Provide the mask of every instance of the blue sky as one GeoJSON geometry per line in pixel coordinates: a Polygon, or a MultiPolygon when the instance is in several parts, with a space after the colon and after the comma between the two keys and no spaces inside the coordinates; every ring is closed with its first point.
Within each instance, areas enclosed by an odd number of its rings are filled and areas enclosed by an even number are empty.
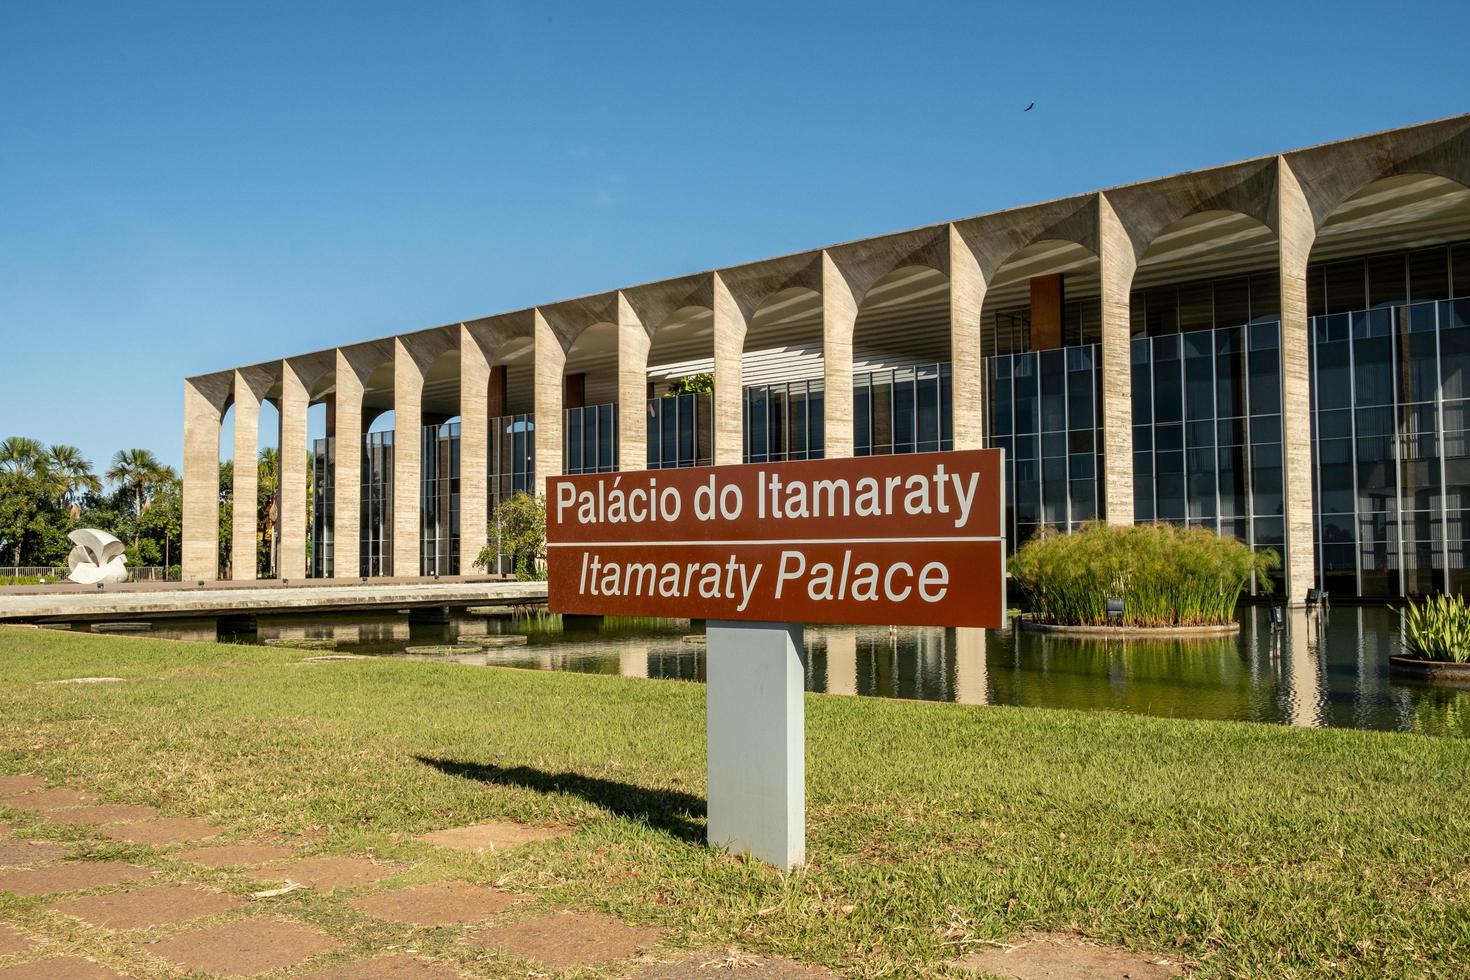
{"type": "Polygon", "coordinates": [[[5,3],[0,15],[0,433],[78,444],[100,467],[121,446],[150,446],[172,464],[180,461],[182,378],[195,374],[1470,111],[1469,4],[1061,4],[361,3],[221,4],[5,3]]]}

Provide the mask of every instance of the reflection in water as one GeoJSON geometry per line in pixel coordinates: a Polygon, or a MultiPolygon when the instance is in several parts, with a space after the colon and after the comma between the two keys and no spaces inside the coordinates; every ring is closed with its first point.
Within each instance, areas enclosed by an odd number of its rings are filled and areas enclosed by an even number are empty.
{"type": "MultiPolygon", "coordinates": [[[[807,689],[837,694],[988,704],[1121,711],[1146,715],[1423,732],[1470,737],[1470,688],[1450,688],[1387,675],[1388,656],[1397,650],[1399,614],[1383,607],[1343,607],[1324,612],[1289,611],[1283,629],[1273,632],[1267,607],[1242,607],[1239,636],[1144,642],[1060,637],[1016,629],[998,630],[813,626],[807,628],[807,689]]],[[[226,642],[330,641],[339,651],[459,663],[699,681],[704,679],[703,623],[675,620],[565,617],[539,612],[515,616],[473,616],[457,610],[444,624],[409,623],[407,615],[356,614],[261,617],[255,633],[235,633],[211,620],[155,621],[153,635],[218,640],[226,642]],[[459,644],[463,638],[511,635],[513,645],[459,644]],[[406,647],[457,647],[445,653],[407,655],[406,647]]]]}

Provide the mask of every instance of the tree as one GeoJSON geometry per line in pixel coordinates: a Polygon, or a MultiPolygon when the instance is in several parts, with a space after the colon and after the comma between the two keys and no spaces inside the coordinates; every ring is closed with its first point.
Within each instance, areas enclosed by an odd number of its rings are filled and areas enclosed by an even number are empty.
{"type": "Polygon", "coordinates": [[[219,466],[219,516],[218,525],[220,562],[219,571],[221,578],[231,578],[233,534],[233,500],[234,466],[233,461],[222,461],[219,466]]]}
{"type": "Polygon", "coordinates": [[[524,492],[518,492],[498,504],[492,515],[492,523],[495,528],[496,540],[485,547],[475,560],[475,566],[488,569],[503,556],[510,556],[517,578],[521,580],[537,580],[545,577],[539,565],[545,553],[546,521],[546,506],[544,496],[533,496],[524,492]]]}
{"type": "Polygon", "coordinates": [[[47,453],[47,462],[62,489],[62,503],[74,518],[78,514],[82,497],[86,493],[100,493],[101,483],[92,470],[90,461],[86,460],[77,447],[68,445],[52,445],[47,453]]]}
{"type": "Polygon", "coordinates": [[[279,478],[280,474],[279,453],[276,448],[268,447],[260,450],[258,461],[257,504],[257,527],[261,529],[257,551],[257,573],[268,578],[275,576],[277,565],[277,529],[279,517],[279,478]]]}
{"type": "Polygon", "coordinates": [[[672,396],[695,393],[711,393],[713,389],[714,376],[710,373],[701,373],[670,379],[668,386],[668,393],[672,396]]]}
{"type": "Polygon", "coordinates": [[[44,445],[35,439],[13,436],[0,441],[0,545],[10,550],[14,565],[23,565],[28,550],[33,556],[56,537],[51,526],[64,519],[58,509],[64,485],[52,467],[44,445]]]}
{"type": "MultiPolygon", "coordinates": [[[[122,490],[130,493],[133,500],[133,515],[135,519],[141,519],[154,487],[163,480],[177,478],[172,468],[162,464],[149,449],[128,449],[118,451],[113,458],[112,464],[105,476],[122,490]]],[[[134,544],[139,540],[135,528],[134,544]]]]}

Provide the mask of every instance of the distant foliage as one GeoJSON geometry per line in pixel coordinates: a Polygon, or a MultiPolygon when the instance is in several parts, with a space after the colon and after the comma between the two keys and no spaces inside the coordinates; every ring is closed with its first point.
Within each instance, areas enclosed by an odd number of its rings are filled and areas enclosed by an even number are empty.
{"type": "Polygon", "coordinates": [[[714,379],[712,373],[700,373],[671,379],[668,384],[668,393],[672,396],[695,393],[709,393],[713,391],[714,379]]]}
{"type": "Polygon", "coordinates": [[[545,576],[543,561],[545,555],[546,523],[545,498],[522,492],[513,495],[500,503],[491,514],[491,541],[478,555],[475,566],[487,569],[497,565],[500,558],[509,556],[517,580],[526,581],[543,580],[545,576]]]}
{"type": "Polygon", "coordinates": [[[1279,556],[1272,550],[1254,552],[1241,541],[1199,528],[1183,528],[1168,524],[1119,526],[1094,523],[1068,535],[1046,529],[1022,546],[1010,560],[1009,572],[1028,597],[1036,617],[1042,622],[1066,625],[1108,625],[1107,599],[1123,599],[1125,613],[1119,625],[1141,627],[1213,625],[1232,623],[1239,597],[1255,573],[1261,586],[1269,590],[1272,582],[1264,574],[1279,565],[1279,556]]]}
{"type": "Polygon", "coordinates": [[[1438,595],[1429,597],[1417,603],[1410,601],[1403,611],[1401,642],[1408,655],[1427,661],[1462,663],[1470,662],[1470,608],[1461,595],[1438,595]]]}

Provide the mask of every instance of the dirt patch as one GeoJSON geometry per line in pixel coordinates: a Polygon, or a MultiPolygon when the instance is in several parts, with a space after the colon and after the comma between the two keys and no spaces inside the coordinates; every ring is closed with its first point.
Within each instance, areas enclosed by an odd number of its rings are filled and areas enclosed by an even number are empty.
{"type": "Polygon", "coordinates": [[[7,968],[0,968],[0,980],[127,980],[124,975],[112,969],[78,957],[64,956],[50,958],[7,968]]]}
{"type": "Polygon", "coordinates": [[[363,896],[351,902],[358,910],[375,917],[418,926],[439,926],[482,921],[517,904],[530,901],[531,897],[496,890],[488,887],[459,881],[433,883],[363,896]]]}
{"type": "Polygon", "coordinates": [[[733,950],[722,952],[708,952],[685,955],[677,959],[653,964],[631,975],[634,980],[686,980],[693,977],[709,977],[713,980],[814,980],[837,980],[837,975],[821,967],[803,964],[789,959],[756,956],[733,950]]]}
{"type": "Polygon", "coordinates": [[[468,940],[478,946],[499,948],[518,956],[532,959],[555,969],[594,965],[625,959],[660,941],[660,933],[654,928],[629,926],[615,918],[601,914],[570,911],[559,911],[477,931],[468,940]]]}
{"type": "Polygon", "coordinates": [[[96,798],[86,793],[71,789],[57,788],[32,791],[25,791],[0,798],[0,803],[17,809],[36,811],[45,811],[91,804],[96,802],[96,798]]]}
{"type": "Polygon", "coordinates": [[[158,811],[154,808],[146,806],[123,804],[100,804],[58,810],[49,812],[46,817],[53,822],[70,825],[102,825],[112,823],[139,821],[159,816],[158,811]]]}
{"type": "Polygon", "coordinates": [[[98,833],[116,840],[144,845],[163,846],[218,836],[220,830],[205,822],[191,817],[160,817],[130,823],[120,824],[100,828],[98,833]]]}
{"type": "Polygon", "coordinates": [[[46,788],[47,784],[45,780],[38,776],[27,774],[0,776],[0,798],[34,791],[46,788]]]}
{"type": "Polygon", "coordinates": [[[190,884],[174,883],[133,888],[98,895],[75,898],[51,904],[50,910],[80,919],[90,924],[113,930],[127,930],[181,922],[217,914],[239,907],[242,903],[231,896],[190,884]]]}
{"type": "Polygon", "coordinates": [[[566,836],[570,831],[564,828],[535,827],[518,823],[497,821],[443,830],[421,835],[418,840],[446,848],[477,853],[497,851],[533,841],[566,836]]]}
{"type": "Polygon", "coordinates": [[[0,867],[29,865],[59,859],[68,853],[68,847],[57,843],[19,839],[0,840],[0,867]]]}
{"type": "Polygon", "coordinates": [[[275,920],[248,920],[181,933],[158,942],[142,945],[143,949],[183,969],[238,976],[245,976],[292,967],[315,955],[339,949],[340,942],[322,931],[296,922],[275,920]]]}
{"type": "Polygon", "coordinates": [[[243,843],[199,847],[179,852],[175,856],[183,860],[213,868],[250,867],[273,861],[289,858],[295,855],[294,849],[285,846],[243,843]]]}
{"type": "Polygon", "coordinates": [[[405,868],[396,864],[376,861],[362,856],[307,858],[262,869],[255,877],[265,880],[293,881],[318,890],[348,889],[373,883],[400,873],[405,868]]]}
{"type": "Polygon", "coordinates": [[[82,890],[139,880],[152,874],[148,870],[119,861],[97,861],[93,862],[70,862],[38,869],[16,871],[0,874],[0,891],[7,891],[21,897],[34,897],[82,890]]]}
{"type": "Polygon", "coordinates": [[[31,948],[34,944],[29,938],[12,927],[0,922],[0,956],[6,956],[22,952],[31,948]]]}
{"type": "Polygon", "coordinates": [[[390,978],[404,978],[410,980],[457,980],[463,975],[446,965],[432,963],[407,955],[395,955],[333,965],[306,975],[305,980],[386,980],[390,978]]]}
{"type": "Polygon", "coordinates": [[[1078,936],[1061,933],[1037,933],[1024,935],[1012,945],[976,951],[952,963],[960,969],[989,973],[1015,980],[1164,980],[1182,975],[1186,968],[1179,959],[1153,954],[1137,953],[1091,943],[1078,936]]]}

